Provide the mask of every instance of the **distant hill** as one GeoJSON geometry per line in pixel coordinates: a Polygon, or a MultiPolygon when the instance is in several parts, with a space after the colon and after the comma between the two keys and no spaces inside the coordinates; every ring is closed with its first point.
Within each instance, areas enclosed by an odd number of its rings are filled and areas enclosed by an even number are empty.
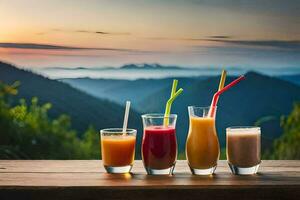
{"type": "Polygon", "coordinates": [[[287,75],[279,76],[278,78],[285,80],[298,85],[300,86],[300,74],[297,74],[293,75],[287,75]]]}
{"type": "Polygon", "coordinates": [[[147,69],[151,70],[160,69],[160,70],[165,69],[169,69],[167,70],[174,69],[182,69],[186,70],[189,68],[184,68],[176,66],[164,66],[157,64],[148,64],[144,63],[146,64],[129,64],[121,66],[120,69],[147,69]]]}
{"type": "MultiPolygon", "coordinates": [[[[272,126],[270,122],[266,123],[263,132],[263,141],[269,144],[271,140],[279,136],[281,132],[279,125],[279,119],[281,115],[287,114],[291,111],[293,103],[300,100],[300,87],[285,81],[252,72],[246,73],[246,79],[239,84],[222,95],[218,104],[217,125],[220,138],[222,144],[225,145],[225,128],[231,126],[254,125],[255,122],[266,116],[272,118],[272,126]]],[[[185,90],[183,95],[176,100],[173,107],[173,113],[178,113],[180,118],[178,121],[180,124],[179,135],[183,135],[185,139],[188,128],[188,120],[187,105],[193,105],[206,106],[210,105],[211,99],[218,86],[219,77],[212,77],[205,80],[196,81],[192,84],[180,84],[185,90]]],[[[170,88],[166,88],[145,98],[148,101],[139,106],[144,108],[145,112],[158,112],[164,109],[163,101],[165,102],[169,94],[170,88]]],[[[232,81],[234,77],[228,77],[226,82],[232,81]]]]}
{"type": "Polygon", "coordinates": [[[98,71],[105,70],[115,70],[126,69],[130,70],[134,69],[153,70],[165,70],[163,69],[172,70],[178,70],[182,69],[183,70],[187,70],[191,69],[196,70],[196,68],[191,68],[175,66],[165,66],[158,64],[149,64],[146,63],[142,64],[126,64],[119,67],[77,67],[73,68],[65,67],[48,67],[44,69],[51,70],[66,70],[70,71],[77,70],[96,70],[94,71],[100,70],[98,71]]]}
{"type": "MultiPolygon", "coordinates": [[[[147,96],[166,88],[170,87],[170,84],[172,84],[172,78],[158,79],[149,79],[127,80],[100,79],[82,78],[76,78],[74,79],[62,79],[60,80],[71,85],[94,96],[111,100],[117,103],[122,103],[129,99],[132,101],[134,107],[140,111],[144,110],[143,105],[141,108],[140,106],[147,96]]],[[[198,80],[202,80],[208,77],[197,77],[195,78],[180,78],[180,84],[184,84],[188,85],[198,80]]]]}
{"type": "MultiPolygon", "coordinates": [[[[71,116],[73,127],[81,132],[87,128],[89,124],[94,125],[98,130],[102,128],[121,126],[123,118],[124,110],[123,105],[126,100],[132,100],[132,107],[139,112],[133,110],[130,114],[129,127],[137,128],[139,131],[139,145],[142,134],[142,124],[139,113],[154,112],[163,112],[166,101],[169,95],[173,78],[157,79],[121,80],[97,79],[84,78],[76,79],[63,79],[59,81],[49,79],[25,70],[20,69],[6,63],[0,62],[0,80],[9,83],[19,80],[21,84],[17,98],[24,98],[28,100],[35,96],[39,98],[41,103],[48,102],[53,103],[53,107],[50,111],[50,116],[56,116],[60,114],[65,113],[71,116]]],[[[220,140],[223,147],[225,142],[225,128],[229,126],[240,125],[253,125],[258,121],[262,127],[263,147],[265,148],[269,146],[273,140],[281,134],[281,129],[279,126],[279,120],[281,115],[288,114],[291,110],[293,102],[300,101],[300,87],[292,83],[291,78],[287,81],[276,78],[263,75],[253,72],[246,73],[246,80],[241,83],[224,94],[220,99],[218,107],[217,122],[217,127],[220,140]]],[[[178,141],[181,153],[184,149],[186,136],[188,131],[188,122],[187,105],[196,105],[205,106],[209,105],[213,94],[217,88],[219,80],[218,76],[209,77],[203,76],[204,77],[186,78],[179,78],[179,83],[178,87],[184,87],[184,93],[174,103],[172,109],[172,113],[178,113],[177,132],[178,141]]],[[[227,77],[227,83],[235,78],[236,77],[227,77]]]]}
{"type": "MultiPolygon", "coordinates": [[[[7,83],[12,83],[17,80],[21,82],[21,84],[17,98],[24,98],[29,100],[33,97],[38,97],[41,103],[50,102],[53,106],[50,112],[50,116],[56,116],[64,113],[70,115],[72,119],[72,124],[74,128],[81,132],[87,128],[91,124],[98,130],[102,128],[115,127],[122,127],[124,110],[123,106],[119,105],[108,100],[100,99],[74,88],[69,85],[59,81],[48,79],[44,77],[25,70],[19,69],[12,65],[0,62],[0,81],[7,83]]],[[[141,129],[141,123],[140,114],[133,110],[130,111],[129,127],[141,129]]]]}
{"type": "MultiPolygon", "coordinates": [[[[263,146],[266,147],[270,145],[273,139],[277,137],[281,134],[281,130],[279,126],[279,120],[281,115],[288,114],[291,110],[293,102],[300,101],[300,87],[289,82],[276,78],[263,75],[253,72],[246,73],[246,80],[222,95],[218,106],[217,125],[221,143],[224,145],[225,140],[225,128],[229,126],[238,125],[252,125],[258,121],[262,121],[263,135],[263,146]]],[[[80,79],[63,79],[62,81],[66,82],[77,88],[96,96],[109,99],[119,103],[123,102],[127,99],[131,99],[134,107],[143,113],[150,112],[163,112],[166,100],[169,96],[172,82],[172,78],[162,79],[142,79],[134,81],[122,80],[110,80],[82,78],[80,79]]],[[[179,87],[183,87],[184,93],[173,103],[172,112],[179,114],[177,126],[177,135],[179,139],[179,144],[182,150],[184,148],[186,135],[188,130],[188,122],[187,105],[195,105],[206,106],[210,104],[213,94],[216,90],[219,82],[219,76],[213,77],[179,78],[179,87]]],[[[235,78],[233,77],[227,77],[227,83],[235,78]]]]}

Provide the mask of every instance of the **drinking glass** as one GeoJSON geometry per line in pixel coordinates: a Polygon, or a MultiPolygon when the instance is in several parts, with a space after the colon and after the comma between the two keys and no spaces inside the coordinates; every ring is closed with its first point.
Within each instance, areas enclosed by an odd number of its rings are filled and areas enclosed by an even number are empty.
{"type": "Polygon", "coordinates": [[[260,153],[261,155],[261,132],[260,127],[247,127],[230,127],[226,129],[226,148],[227,160],[230,168],[233,174],[240,175],[248,175],[257,173],[257,171],[261,162],[260,153]]]}
{"type": "Polygon", "coordinates": [[[124,134],[122,128],[110,128],[108,129],[104,129],[100,131],[101,136],[100,140],[101,144],[101,151],[104,167],[108,173],[127,173],[131,170],[134,160],[135,151],[136,135],[137,131],[134,129],[127,129],[124,134]]]}
{"type": "Polygon", "coordinates": [[[167,117],[164,116],[164,114],[146,114],[142,115],[144,131],[142,143],[142,157],[144,166],[146,170],[148,175],[161,175],[172,174],[175,166],[177,155],[177,147],[176,132],[175,130],[177,115],[171,114],[167,117]]]}
{"type": "Polygon", "coordinates": [[[219,143],[216,131],[215,124],[215,114],[211,116],[210,112],[216,113],[216,107],[211,108],[209,107],[204,107],[188,106],[189,120],[189,130],[186,143],[186,155],[188,163],[192,173],[198,175],[208,175],[213,174],[217,166],[217,162],[219,158],[220,150],[219,143]]]}

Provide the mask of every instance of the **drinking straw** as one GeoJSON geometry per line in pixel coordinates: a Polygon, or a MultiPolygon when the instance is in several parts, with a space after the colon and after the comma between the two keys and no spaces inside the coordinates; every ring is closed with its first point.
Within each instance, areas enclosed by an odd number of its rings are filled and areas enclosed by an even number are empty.
{"type": "MultiPolygon", "coordinates": [[[[226,70],[222,70],[222,72],[219,84],[218,91],[222,90],[224,87],[226,78],[226,74],[227,74],[226,70]]],[[[211,116],[211,113],[214,111],[211,109],[215,109],[213,107],[213,101],[212,99],[211,105],[210,107],[208,116],[211,116]]],[[[217,100],[215,101],[218,101],[218,97],[217,100]]]]}
{"type": "Polygon", "coordinates": [[[222,89],[217,92],[214,94],[211,106],[209,113],[209,116],[212,117],[213,117],[215,112],[215,108],[217,104],[219,96],[224,92],[235,85],[240,82],[240,81],[245,79],[245,76],[243,75],[241,76],[230,83],[222,89]]]}
{"type": "Polygon", "coordinates": [[[169,124],[169,116],[171,111],[171,107],[173,102],[183,91],[183,90],[181,87],[180,89],[176,91],[177,86],[178,82],[178,80],[174,79],[173,82],[170,98],[168,100],[166,104],[165,112],[164,117],[164,126],[168,126],[169,124]]]}
{"type": "Polygon", "coordinates": [[[221,78],[220,79],[218,91],[219,91],[224,88],[226,78],[226,74],[227,74],[226,70],[222,70],[221,78]]]}
{"type": "Polygon", "coordinates": [[[122,133],[123,131],[123,135],[126,135],[127,126],[129,114],[129,111],[131,102],[130,101],[126,101],[125,116],[124,114],[123,128],[122,133]]]}

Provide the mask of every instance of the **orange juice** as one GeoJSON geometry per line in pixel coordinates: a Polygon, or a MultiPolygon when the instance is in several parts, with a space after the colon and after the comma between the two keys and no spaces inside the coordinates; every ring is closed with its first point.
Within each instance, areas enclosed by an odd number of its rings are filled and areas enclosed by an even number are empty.
{"type": "Polygon", "coordinates": [[[208,169],[216,166],[218,161],[220,152],[218,138],[216,133],[215,124],[215,119],[210,117],[202,117],[190,116],[190,122],[189,131],[186,144],[186,156],[190,167],[194,169],[208,169]]]}
{"type": "Polygon", "coordinates": [[[102,158],[104,166],[108,166],[115,167],[123,166],[132,165],[134,160],[135,149],[136,137],[132,135],[115,135],[103,136],[102,134],[101,139],[101,146],[102,158]]]}

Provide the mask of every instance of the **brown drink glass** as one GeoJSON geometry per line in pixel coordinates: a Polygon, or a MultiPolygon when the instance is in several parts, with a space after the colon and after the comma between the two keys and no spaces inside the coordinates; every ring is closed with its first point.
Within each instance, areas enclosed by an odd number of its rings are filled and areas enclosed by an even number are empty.
{"type": "Polygon", "coordinates": [[[230,168],[233,174],[240,175],[248,175],[256,173],[261,162],[261,156],[260,158],[261,150],[261,134],[260,127],[251,127],[230,127],[226,129],[226,148],[227,160],[230,168]]]}

